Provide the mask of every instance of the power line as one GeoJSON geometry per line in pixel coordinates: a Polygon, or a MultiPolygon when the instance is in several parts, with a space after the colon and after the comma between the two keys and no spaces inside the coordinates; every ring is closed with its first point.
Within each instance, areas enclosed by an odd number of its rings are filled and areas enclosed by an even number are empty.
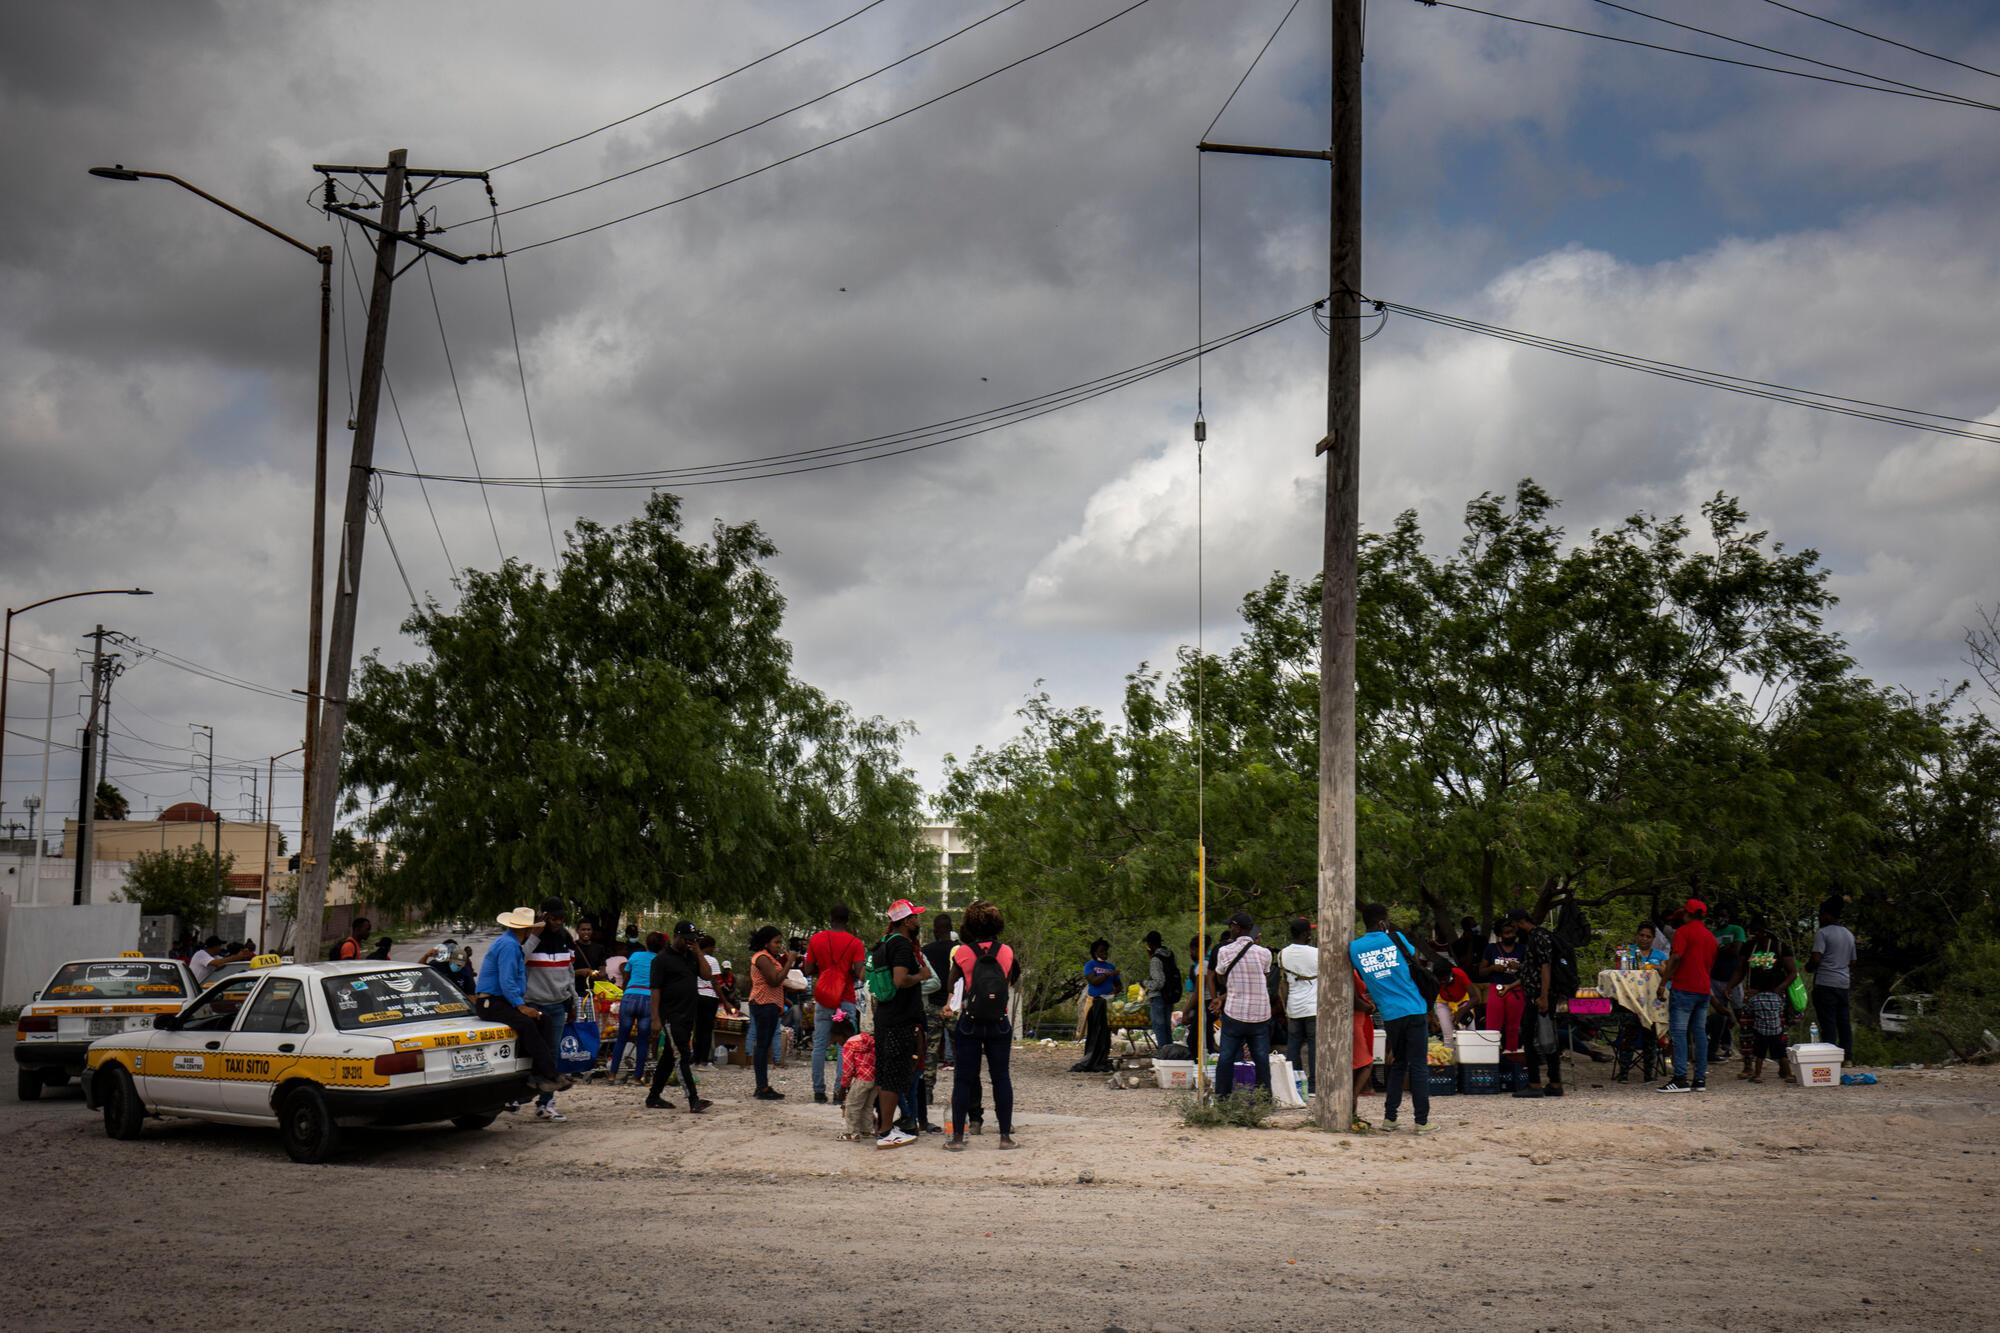
{"type": "Polygon", "coordinates": [[[1993,77],[2000,78],[2000,73],[1922,48],[1815,13],[1778,0],[1764,0],[1769,4],[1797,15],[1920,55],[1993,77]]]}
{"type": "MultiPolygon", "coordinates": [[[[451,483],[574,490],[659,489],[668,485],[688,487],[793,475],[886,458],[967,440],[1083,403],[1164,373],[1290,321],[1315,308],[1308,303],[1221,336],[1204,345],[1186,349],[1042,395],[973,414],[861,440],[720,463],[674,468],[539,478],[517,477],[482,477],[428,474],[428,479],[451,483]]],[[[386,476],[412,475],[379,468],[386,476]]]]}
{"type": "MultiPolygon", "coordinates": [[[[534,421],[517,322],[500,223],[496,210],[492,220],[493,235],[492,248],[498,253],[512,340],[515,353],[526,421],[538,480],[543,476],[538,437],[534,421]]],[[[545,488],[540,496],[552,555],[552,565],[559,565],[561,558],[554,535],[552,517],[545,488]]],[[[490,203],[495,202],[490,181],[486,184],[490,203]]]]}
{"type": "Polygon", "coordinates": [[[1389,301],[1378,301],[1377,307],[1436,325],[1678,381],[1835,414],[1986,443],[2000,444],[2000,424],[1833,394],[1591,346],[1389,301]]]}
{"type": "Polygon", "coordinates": [[[240,678],[165,651],[126,635],[119,641],[133,650],[136,655],[147,657],[179,670],[219,683],[280,699],[290,703],[296,698],[290,691],[240,678]]]}
{"type": "Polygon", "coordinates": [[[831,31],[879,6],[885,0],[871,0],[858,9],[829,24],[746,63],[639,111],[582,133],[508,160],[488,169],[489,174],[581,141],[625,124],[715,86],[831,31]]]}
{"type": "Polygon", "coordinates": [[[413,613],[421,614],[416,596],[386,521],[381,502],[380,475],[370,476],[368,502],[377,523],[382,529],[385,540],[400,578],[404,583],[413,613]]]}
{"type": "MultiPolygon", "coordinates": [[[[475,476],[481,473],[469,420],[456,374],[434,281],[429,256],[424,254],[422,266],[433,307],[446,365],[472,462],[475,476]]],[[[482,487],[481,495],[484,502],[497,552],[503,565],[506,558],[489,498],[482,487]]]]}
{"type": "Polygon", "coordinates": [[[504,216],[572,197],[682,159],[815,105],[905,64],[1021,6],[1027,0],[1011,0],[1000,8],[887,64],[820,94],[721,135],[664,157],[587,184],[497,211],[497,216],[504,216]]]}
{"type": "Polygon", "coordinates": [[[1628,38],[1588,29],[1572,27],[1457,3],[1452,0],[1415,0],[1418,4],[1432,8],[1445,8],[1542,29],[1553,30],[1710,62],[1757,70],[1897,96],[1979,109],[2000,110],[2000,106],[1977,102],[1954,95],[1908,90],[1877,83],[1864,83],[1777,66],[1769,65],[1628,38]]]}
{"type": "Polygon", "coordinates": [[[518,254],[589,234],[683,203],[790,163],[889,124],[927,108],[1071,43],[1098,30],[1148,4],[1151,0],[1136,0],[1106,18],[1056,42],[906,109],[727,179],[666,201],[586,227],[533,242],[514,251],[518,254]]]}
{"type": "Polygon", "coordinates": [[[1298,7],[1300,0],[1292,0],[1292,3],[1259,51],[1222,104],[1201,137],[1207,139],[1255,69],[1298,7]]]}

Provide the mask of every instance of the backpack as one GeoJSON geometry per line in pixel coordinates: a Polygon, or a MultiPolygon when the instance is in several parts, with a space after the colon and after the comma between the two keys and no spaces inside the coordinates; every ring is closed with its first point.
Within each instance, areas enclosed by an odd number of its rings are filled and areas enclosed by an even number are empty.
{"type": "Polygon", "coordinates": [[[1573,997],[1579,988],[1579,976],[1574,952],[1569,942],[1562,935],[1551,932],[1552,951],[1551,966],[1551,988],[1552,998],[1562,998],[1573,997]]]}
{"type": "Polygon", "coordinates": [[[1159,994],[1174,1003],[1182,995],[1183,983],[1182,975],[1177,960],[1171,950],[1162,946],[1158,953],[1163,963],[1163,982],[1159,994]]]}
{"type": "Polygon", "coordinates": [[[973,955],[964,1002],[964,1011],[974,1022],[987,1023],[1004,1022],[1008,1017],[1009,989],[1007,975],[998,960],[1000,945],[992,940],[967,946],[973,955]]]}
{"type": "Polygon", "coordinates": [[[897,991],[893,974],[893,967],[884,964],[882,960],[888,942],[895,936],[886,934],[870,954],[866,970],[865,979],[868,992],[872,1000],[878,1003],[885,1002],[893,998],[897,991]]]}

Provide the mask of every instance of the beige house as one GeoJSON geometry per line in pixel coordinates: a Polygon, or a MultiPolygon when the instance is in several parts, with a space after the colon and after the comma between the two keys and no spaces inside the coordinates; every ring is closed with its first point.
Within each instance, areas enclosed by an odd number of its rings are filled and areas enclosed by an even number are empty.
{"type": "MultiPolygon", "coordinates": [[[[278,826],[267,822],[225,821],[200,803],[186,802],[169,807],[153,820],[96,820],[92,832],[92,860],[129,862],[141,854],[199,846],[214,851],[219,836],[222,855],[235,858],[226,882],[229,892],[255,894],[265,882],[260,866],[271,876],[272,888],[287,866],[278,826]]],[[[80,825],[74,820],[64,820],[62,857],[75,859],[80,825]]]]}

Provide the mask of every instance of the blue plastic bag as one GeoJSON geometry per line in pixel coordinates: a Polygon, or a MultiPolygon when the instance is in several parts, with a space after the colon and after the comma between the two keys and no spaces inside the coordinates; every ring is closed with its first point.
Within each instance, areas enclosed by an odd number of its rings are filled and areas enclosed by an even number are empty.
{"type": "Polygon", "coordinates": [[[1878,1083],[1877,1076],[1871,1073],[1842,1073],[1840,1082],[1843,1086],[1861,1086],[1874,1085],[1878,1083]]]}
{"type": "Polygon", "coordinates": [[[572,1020],[564,1028],[557,1055],[558,1070],[565,1073],[581,1073],[595,1067],[601,1048],[602,1037],[598,1022],[572,1020]]]}

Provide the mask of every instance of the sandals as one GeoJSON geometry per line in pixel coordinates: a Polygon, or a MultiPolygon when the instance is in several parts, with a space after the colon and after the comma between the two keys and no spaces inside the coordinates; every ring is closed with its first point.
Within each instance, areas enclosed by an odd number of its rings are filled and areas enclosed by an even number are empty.
{"type": "Polygon", "coordinates": [[[1374,1127],[1372,1123],[1358,1116],[1354,1116],[1350,1123],[1350,1132],[1359,1134],[1372,1132],[1374,1127]]]}

